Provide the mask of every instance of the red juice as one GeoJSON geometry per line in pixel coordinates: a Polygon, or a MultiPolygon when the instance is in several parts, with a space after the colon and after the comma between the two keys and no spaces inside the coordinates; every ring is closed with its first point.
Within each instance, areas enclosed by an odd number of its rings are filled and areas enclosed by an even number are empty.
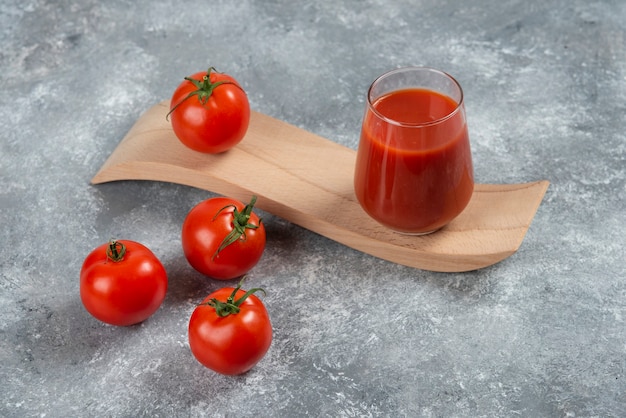
{"type": "Polygon", "coordinates": [[[450,98],[434,91],[425,89],[410,88],[391,92],[375,100],[365,113],[355,170],[355,194],[364,209],[373,219],[390,228],[405,233],[427,233],[439,229],[461,213],[468,203],[473,193],[473,169],[467,127],[463,107],[450,98]]]}

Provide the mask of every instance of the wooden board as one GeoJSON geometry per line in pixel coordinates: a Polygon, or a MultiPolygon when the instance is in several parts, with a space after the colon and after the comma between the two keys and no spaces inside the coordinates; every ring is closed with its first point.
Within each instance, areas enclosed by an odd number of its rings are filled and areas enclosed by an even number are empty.
{"type": "Polygon", "coordinates": [[[441,230],[427,236],[408,236],[391,231],[372,220],[360,207],[353,193],[353,173],[356,155],[355,151],[264,114],[253,112],[247,134],[240,144],[226,153],[211,155],[192,151],[179,142],[166,118],[170,103],[164,101],[154,106],[141,116],[92,180],[93,184],[122,180],[146,180],[172,182],[199,188],[248,202],[252,194],[258,195],[257,207],[350,247],[393,262],[421,269],[445,272],[471,271],[494,264],[512,255],[519,248],[548,187],[549,181],[505,185],[477,184],[469,205],[461,215],[441,230]]]}

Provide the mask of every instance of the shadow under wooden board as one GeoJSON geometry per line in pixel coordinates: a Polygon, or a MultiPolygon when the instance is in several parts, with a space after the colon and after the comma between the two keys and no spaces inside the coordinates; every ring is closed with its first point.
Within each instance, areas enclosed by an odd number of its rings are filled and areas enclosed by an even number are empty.
{"type": "Polygon", "coordinates": [[[236,147],[224,153],[215,155],[198,153],[187,148],[176,138],[166,117],[170,103],[165,101],[153,106],[142,115],[93,178],[92,184],[123,180],[146,180],[170,182],[191,186],[238,199],[245,203],[254,195],[258,196],[257,207],[352,248],[389,261],[425,270],[445,272],[458,272],[476,270],[496,263],[515,253],[520,246],[550,182],[544,180],[521,184],[476,184],[471,201],[462,214],[441,230],[427,236],[408,236],[391,231],[375,222],[362,210],[353,192],[353,173],[356,155],[355,151],[272,117],[253,111],[246,136],[236,147]]]}

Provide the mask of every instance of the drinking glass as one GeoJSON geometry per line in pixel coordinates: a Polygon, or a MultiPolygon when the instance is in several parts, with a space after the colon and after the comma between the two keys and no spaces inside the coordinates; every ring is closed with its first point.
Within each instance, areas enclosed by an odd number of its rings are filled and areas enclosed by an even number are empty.
{"type": "Polygon", "coordinates": [[[436,69],[424,67],[409,67],[392,70],[378,77],[369,87],[357,156],[354,179],[355,194],[360,204],[369,216],[381,224],[398,232],[418,235],[431,233],[440,229],[460,214],[470,201],[474,186],[472,160],[461,85],[451,76],[436,69]]]}

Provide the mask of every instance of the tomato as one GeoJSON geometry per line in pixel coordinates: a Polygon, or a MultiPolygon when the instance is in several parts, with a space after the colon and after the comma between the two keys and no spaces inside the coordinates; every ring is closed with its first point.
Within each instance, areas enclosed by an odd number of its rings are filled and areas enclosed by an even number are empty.
{"type": "Polygon", "coordinates": [[[112,325],[123,326],[132,325],[143,321],[152,315],[161,305],[166,295],[168,281],[166,271],[157,257],[145,246],[137,242],[126,240],[113,240],[96,248],[85,258],[80,273],[80,296],[83,304],[88,312],[99,320],[112,325]]]}
{"type": "Polygon", "coordinates": [[[185,256],[192,267],[205,275],[218,280],[229,280],[242,276],[258,263],[264,250],[266,242],[266,234],[264,225],[258,217],[252,210],[257,196],[253,196],[250,203],[246,205],[232,198],[222,197],[211,198],[201,202],[191,209],[184,221],[182,227],[182,245],[185,256]]]}
{"type": "Polygon", "coordinates": [[[216,291],[207,296],[202,303],[195,308],[190,318],[188,329],[188,335],[191,352],[198,361],[206,367],[224,375],[235,375],[244,373],[249,370],[263,358],[269,349],[272,341],[272,327],[268,313],[262,301],[252,293],[261,289],[252,289],[247,292],[241,289],[241,283],[235,288],[223,288],[216,291]]]}
{"type": "Polygon", "coordinates": [[[246,93],[234,78],[226,74],[217,72],[213,67],[206,72],[199,72],[185,79],[174,92],[171,99],[169,117],[175,134],[182,143],[193,150],[205,153],[220,153],[232,148],[242,140],[248,128],[250,116],[250,108],[246,93]]]}

